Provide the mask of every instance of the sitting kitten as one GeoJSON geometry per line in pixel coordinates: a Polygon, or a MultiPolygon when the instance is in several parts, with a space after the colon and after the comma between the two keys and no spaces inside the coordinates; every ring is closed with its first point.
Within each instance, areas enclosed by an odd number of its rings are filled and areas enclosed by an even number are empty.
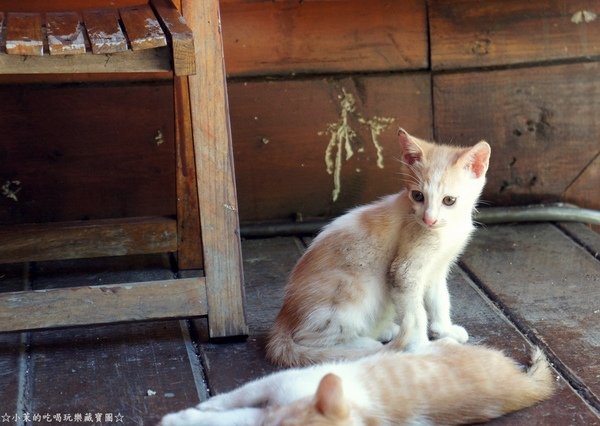
{"type": "Polygon", "coordinates": [[[473,229],[471,213],[484,186],[491,148],[484,140],[469,149],[435,144],[418,139],[400,129],[399,136],[403,162],[406,166],[405,181],[406,189],[365,206],[356,208],[332,222],[321,232],[299,260],[291,274],[282,308],[270,333],[266,354],[273,363],[284,366],[297,366],[338,359],[353,359],[378,351],[384,342],[392,340],[400,333],[393,344],[400,349],[415,350],[428,342],[428,320],[430,331],[437,337],[451,337],[460,342],[467,342],[468,335],[464,328],[451,322],[449,297],[446,280],[449,270],[465,246],[473,229]]]}
{"type": "Polygon", "coordinates": [[[532,365],[527,372],[521,371],[515,362],[498,351],[480,346],[460,345],[448,337],[429,344],[420,354],[385,351],[358,360],[318,365],[278,372],[247,384],[231,392],[216,396],[202,403],[198,407],[167,415],[162,420],[161,426],[233,426],[384,425],[403,424],[436,425],[450,425],[485,421],[529,406],[550,396],[554,388],[552,371],[541,351],[537,348],[533,354],[532,365]]]}

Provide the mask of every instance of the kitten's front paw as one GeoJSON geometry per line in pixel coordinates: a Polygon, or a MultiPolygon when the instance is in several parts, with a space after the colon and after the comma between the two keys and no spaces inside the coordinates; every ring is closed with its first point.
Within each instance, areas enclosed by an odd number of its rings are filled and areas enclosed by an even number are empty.
{"type": "Polygon", "coordinates": [[[420,341],[418,342],[413,342],[408,344],[404,347],[404,351],[408,353],[422,353],[427,352],[430,346],[430,342],[428,341],[420,341]]]}
{"type": "Polygon", "coordinates": [[[453,324],[448,327],[442,327],[436,324],[431,324],[431,330],[437,340],[438,339],[448,337],[453,339],[460,343],[464,343],[468,341],[469,336],[466,330],[461,326],[453,324]]]}
{"type": "Polygon", "coordinates": [[[169,414],[163,417],[159,426],[254,426],[259,424],[263,424],[264,417],[264,413],[262,409],[254,408],[245,408],[222,411],[201,411],[195,408],[191,408],[175,413],[169,414]]]}
{"type": "Polygon", "coordinates": [[[197,407],[197,409],[203,411],[224,411],[233,408],[228,406],[225,401],[221,396],[217,395],[201,403],[197,407]]]}
{"type": "Polygon", "coordinates": [[[206,423],[201,423],[202,419],[202,414],[195,408],[191,408],[182,411],[165,415],[160,422],[159,426],[191,426],[204,424],[206,423]]]}
{"type": "Polygon", "coordinates": [[[388,327],[387,327],[377,336],[377,340],[381,342],[389,342],[391,341],[399,334],[400,330],[400,326],[394,323],[390,323],[388,327]]]}
{"type": "Polygon", "coordinates": [[[416,353],[420,352],[430,344],[430,343],[426,335],[418,337],[413,335],[414,336],[408,336],[405,334],[398,334],[391,342],[386,345],[386,350],[398,351],[402,351],[407,352],[416,353]]]}

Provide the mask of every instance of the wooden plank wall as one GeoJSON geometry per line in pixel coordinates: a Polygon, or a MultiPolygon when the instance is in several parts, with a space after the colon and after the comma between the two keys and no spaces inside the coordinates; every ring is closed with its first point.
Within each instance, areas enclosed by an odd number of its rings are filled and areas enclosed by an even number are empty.
{"type": "Polygon", "coordinates": [[[2,138],[0,145],[0,224],[48,222],[144,216],[167,216],[176,214],[173,91],[170,81],[134,83],[63,84],[59,85],[0,85],[0,131],[2,138]]]}
{"type": "MultiPolygon", "coordinates": [[[[597,79],[600,50],[600,8],[595,1],[443,0],[338,0],[305,0],[265,1],[221,0],[221,23],[226,66],[240,219],[244,222],[294,220],[331,216],[396,190],[399,184],[396,130],[400,125],[416,135],[449,143],[470,144],[484,138],[492,144],[493,153],[485,199],[499,206],[561,200],[600,209],[600,127],[600,84],[597,79]]],[[[5,78],[0,90],[0,224],[176,214],[172,84],[161,74],[156,81],[97,83],[108,76],[5,78]],[[65,81],[85,82],[64,85],[65,81]]],[[[80,3],[70,0],[60,2],[0,0],[0,5],[15,12],[38,10],[59,12],[80,3]]],[[[146,0],[118,0],[118,6],[136,6],[146,0]]]]}
{"type": "MultiPolygon", "coordinates": [[[[0,208],[0,224],[38,223],[145,216],[176,216],[176,168],[173,87],[169,73],[146,74],[117,74],[3,75],[0,81],[0,208]]],[[[84,2],[77,0],[43,1],[0,0],[0,11],[45,13],[44,26],[58,13],[75,10],[80,12],[110,5],[116,8],[146,4],[147,0],[91,0],[84,2]]]]}
{"type": "Polygon", "coordinates": [[[337,215],[354,206],[398,189],[399,155],[395,134],[399,125],[425,137],[432,137],[431,85],[429,76],[425,2],[418,0],[402,1],[374,0],[366,7],[362,0],[324,1],[245,2],[226,0],[221,2],[221,10],[235,159],[241,221],[286,220],[337,215]]]}
{"type": "Polygon", "coordinates": [[[445,2],[440,0],[430,2],[431,59],[436,135],[443,140],[474,140],[485,138],[491,141],[493,152],[489,181],[484,197],[499,204],[522,204],[531,202],[564,201],[600,210],[600,193],[597,188],[600,181],[600,96],[598,79],[600,43],[599,3],[591,1],[542,1],[494,0],[483,3],[464,1],[445,2]]]}
{"type": "Polygon", "coordinates": [[[266,1],[221,0],[221,10],[240,212],[243,222],[286,220],[338,214],[355,205],[369,201],[398,188],[396,130],[400,125],[416,135],[456,144],[472,144],[484,138],[492,145],[492,161],[484,199],[498,206],[566,200],[590,208],[600,208],[600,126],[600,89],[597,79],[600,42],[600,9],[594,1],[496,0],[481,2],[470,0],[376,0],[366,4],[360,0],[266,1]],[[335,163],[337,150],[326,151],[332,140],[342,146],[341,157],[328,171],[327,156],[335,163]],[[376,143],[382,148],[383,168],[378,165],[376,143]],[[346,160],[345,136],[354,154],[346,160]],[[366,123],[379,124],[378,134],[366,123]]]}

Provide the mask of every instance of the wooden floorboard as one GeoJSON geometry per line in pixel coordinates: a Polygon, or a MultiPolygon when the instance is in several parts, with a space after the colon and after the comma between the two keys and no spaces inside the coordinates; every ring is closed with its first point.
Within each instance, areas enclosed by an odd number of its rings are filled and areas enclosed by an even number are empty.
{"type": "MultiPolygon", "coordinates": [[[[303,250],[301,240],[292,237],[242,241],[242,248],[244,272],[246,287],[246,309],[250,334],[246,342],[231,343],[226,345],[202,342],[200,346],[204,364],[206,367],[207,381],[212,395],[228,391],[246,382],[274,371],[277,369],[266,361],[264,350],[266,335],[283,301],[283,286],[287,277],[303,250]],[[244,366],[236,369],[234,374],[231,366],[244,366]]],[[[198,331],[205,336],[204,321],[197,321],[198,331]]]]}
{"type": "MultiPolygon", "coordinates": [[[[23,411],[42,414],[121,414],[126,425],[154,424],[165,413],[197,404],[207,393],[218,394],[276,370],[263,356],[266,335],[282,303],[285,282],[294,264],[304,249],[304,242],[296,237],[243,240],[246,310],[250,334],[247,340],[209,342],[206,319],[194,320],[190,340],[185,323],[178,321],[145,322],[23,333],[0,334],[0,415],[23,411]]],[[[491,422],[498,425],[600,425],[596,401],[600,392],[600,304],[600,260],[593,255],[600,249],[600,237],[582,225],[527,224],[492,226],[477,231],[461,262],[450,275],[449,283],[453,305],[453,320],[468,330],[471,342],[500,348],[520,362],[526,362],[532,343],[541,345],[557,367],[558,392],[551,400],[491,422]]],[[[0,292],[20,290],[30,285],[33,289],[66,287],[74,283],[92,285],[163,279],[175,276],[168,259],[162,256],[138,257],[35,263],[28,269],[20,265],[0,265],[0,292]]]]}
{"type": "MultiPolygon", "coordinates": [[[[200,347],[206,368],[206,375],[211,394],[221,393],[275,370],[264,358],[265,336],[282,303],[283,287],[290,271],[302,250],[302,241],[291,237],[259,240],[246,240],[242,244],[246,282],[247,308],[250,330],[248,341],[222,345],[211,343],[201,343],[200,347]],[[230,369],[234,365],[243,365],[244,368],[230,369]]],[[[449,280],[452,296],[454,321],[466,327],[470,334],[472,343],[484,344],[502,349],[522,363],[527,362],[532,347],[530,342],[479,287],[463,269],[456,268],[449,280]]],[[[553,398],[529,409],[496,420],[491,424],[506,425],[546,425],[550,424],[591,425],[600,424],[597,413],[572,388],[569,382],[557,375],[558,391],[553,398]]],[[[483,257],[495,259],[500,255],[490,256],[480,242],[485,235],[477,234],[474,243],[483,257]]],[[[573,241],[567,239],[562,242],[565,250],[578,250],[583,253],[573,241]]],[[[512,247],[512,237],[508,230],[515,227],[502,227],[506,230],[505,243],[512,247]]],[[[202,336],[202,322],[197,322],[199,331],[202,336]]],[[[526,233],[523,238],[532,238],[531,234],[526,233]]],[[[494,275],[497,269],[492,268],[494,275]]]]}
{"type": "Polygon", "coordinates": [[[493,226],[479,231],[463,258],[463,264],[477,279],[488,294],[531,339],[546,347],[556,366],[579,391],[590,404],[600,410],[600,262],[555,226],[550,224],[530,224],[515,226],[493,226]]]}
{"type": "MultiPolygon", "coordinates": [[[[0,334],[0,416],[4,415],[5,412],[13,414],[17,412],[19,402],[19,379],[24,371],[22,368],[22,359],[21,355],[24,350],[21,334],[12,333],[10,334],[0,334]]],[[[23,265],[3,265],[0,269],[0,292],[18,291],[24,289],[27,284],[26,279],[23,273],[24,268],[23,265]]]]}
{"type": "Polygon", "coordinates": [[[140,323],[33,333],[29,350],[28,368],[33,375],[29,391],[29,409],[34,413],[111,413],[115,416],[122,414],[125,424],[140,425],[155,424],[166,412],[183,409],[198,403],[199,399],[178,322],[164,322],[140,323]]]}
{"type": "Polygon", "coordinates": [[[20,334],[5,334],[0,336],[0,406],[1,416],[5,412],[12,413],[16,413],[18,404],[20,368],[21,338],[20,334]]]}
{"type": "MultiPolygon", "coordinates": [[[[493,304],[479,289],[475,284],[463,271],[457,270],[450,277],[449,284],[453,306],[453,319],[456,323],[464,326],[470,334],[470,342],[476,344],[483,344],[503,350],[507,354],[524,364],[528,362],[532,347],[530,343],[518,330],[493,304]]],[[[495,425],[546,425],[550,424],[563,425],[589,425],[600,424],[598,417],[591,411],[586,403],[573,391],[568,383],[557,375],[558,390],[554,397],[537,405],[490,422],[495,425]]]]}
{"type": "MultiPolygon", "coordinates": [[[[182,324],[178,320],[122,324],[13,334],[0,334],[0,339],[15,339],[10,349],[12,355],[8,360],[11,370],[21,371],[22,375],[11,374],[12,386],[0,390],[2,404],[14,393],[22,409],[0,406],[0,411],[12,413],[23,410],[31,414],[63,415],[62,423],[73,424],[76,415],[102,416],[101,424],[111,423],[107,415],[112,415],[113,423],[122,416],[123,424],[140,425],[155,424],[165,413],[197,404],[200,399],[198,389],[205,387],[203,383],[197,383],[198,375],[194,374],[189,355],[190,340],[186,342],[187,332],[182,333],[182,324]],[[26,336],[26,347],[20,344],[21,336],[26,336]],[[64,414],[71,415],[71,421],[64,419],[64,414]]],[[[110,284],[115,282],[142,281],[174,278],[167,259],[157,256],[148,257],[91,259],[83,261],[46,262],[34,265],[30,274],[32,289],[67,287],[73,283],[110,284]]]]}
{"type": "Polygon", "coordinates": [[[586,249],[591,255],[600,260],[600,233],[590,231],[591,226],[580,223],[567,222],[555,224],[572,239],[586,249]]]}

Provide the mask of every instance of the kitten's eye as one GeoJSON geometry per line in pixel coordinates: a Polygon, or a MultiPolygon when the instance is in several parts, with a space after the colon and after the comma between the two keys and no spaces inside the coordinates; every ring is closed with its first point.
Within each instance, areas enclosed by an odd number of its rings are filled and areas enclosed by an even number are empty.
{"type": "Polygon", "coordinates": [[[424,194],[420,191],[416,190],[412,190],[414,191],[411,191],[411,197],[415,202],[419,202],[420,203],[424,201],[424,194]]]}
{"type": "Polygon", "coordinates": [[[442,201],[443,204],[447,206],[451,206],[455,204],[456,200],[456,197],[450,196],[445,196],[442,201]]]}

